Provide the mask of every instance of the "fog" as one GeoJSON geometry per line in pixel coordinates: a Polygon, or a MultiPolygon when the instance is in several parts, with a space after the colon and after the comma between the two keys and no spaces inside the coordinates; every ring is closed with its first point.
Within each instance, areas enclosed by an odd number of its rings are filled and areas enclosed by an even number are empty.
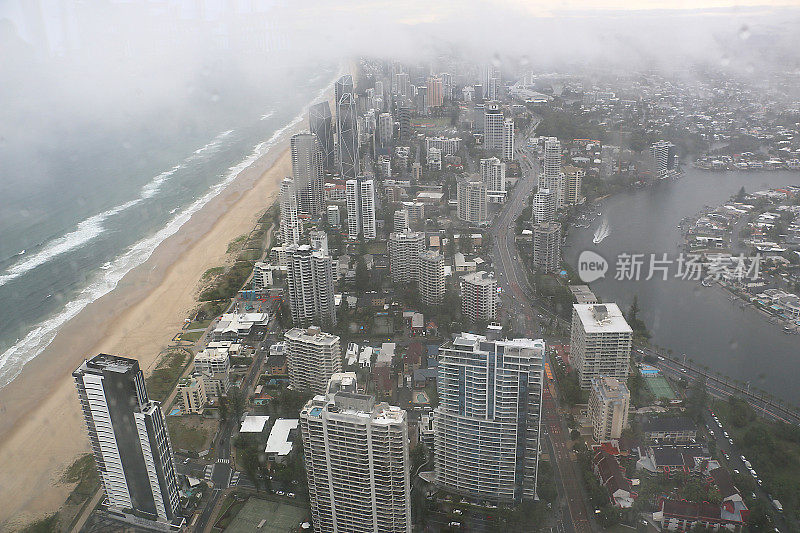
{"type": "Polygon", "coordinates": [[[648,9],[657,3],[635,2],[638,9],[623,11],[618,8],[626,2],[608,2],[605,10],[590,2],[432,2],[222,1],[179,1],[81,2],[77,0],[8,0],[0,5],[0,99],[0,145],[34,142],[45,131],[67,131],[88,127],[120,127],[181,105],[217,105],[221,112],[248,94],[284,84],[293,65],[315,62],[340,62],[358,55],[389,57],[442,69],[449,63],[436,60],[454,55],[465,60],[500,62],[511,75],[528,69],[553,70],[588,69],[595,72],[631,71],[641,68],[690,73],[698,66],[762,80],[775,68],[796,68],[800,11],[794,7],[718,7],[723,2],[709,1],[703,9],[648,9]]]}

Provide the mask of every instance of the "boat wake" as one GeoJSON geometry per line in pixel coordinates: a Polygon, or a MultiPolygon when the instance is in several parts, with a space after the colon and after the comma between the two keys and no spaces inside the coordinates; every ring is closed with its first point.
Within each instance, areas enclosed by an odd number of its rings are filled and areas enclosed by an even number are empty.
{"type": "Polygon", "coordinates": [[[606,238],[610,235],[610,227],[606,218],[603,218],[600,224],[594,233],[593,240],[593,244],[599,244],[606,238]]]}

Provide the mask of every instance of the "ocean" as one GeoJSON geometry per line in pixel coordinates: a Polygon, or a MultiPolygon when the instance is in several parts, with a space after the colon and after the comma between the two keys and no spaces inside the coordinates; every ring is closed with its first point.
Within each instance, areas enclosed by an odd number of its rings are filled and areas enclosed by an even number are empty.
{"type": "Polygon", "coordinates": [[[175,95],[158,109],[145,113],[124,112],[125,102],[120,102],[122,120],[60,120],[44,121],[47,127],[28,129],[23,133],[0,141],[0,353],[0,389],[19,375],[24,365],[47,347],[61,327],[89,304],[113,290],[127,272],[146,261],[161,242],[178,231],[189,218],[228,186],[238,174],[274,146],[290,128],[307,119],[306,106],[322,99],[337,73],[338,65],[319,64],[298,68],[276,68],[262,87],[228,80],[219,87],[197,89],[190,95],[175,95]]]}

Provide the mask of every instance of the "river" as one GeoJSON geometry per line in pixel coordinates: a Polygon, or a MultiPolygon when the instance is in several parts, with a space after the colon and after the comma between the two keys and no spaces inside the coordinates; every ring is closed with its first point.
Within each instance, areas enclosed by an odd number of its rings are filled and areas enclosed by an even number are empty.
{"type": "Polygon", "coordinates": [[[800,390],[795,381],[800,373],[800,336],[785,334],[779,325],[770,323],[767,318],[752,308],[741,309],[739,300],[731,302],[728,294],[718,287],[701,287],[697,281],[688,281],[673,277],[678,267],[670,264],[667,281],[659,275],[650,280],[615,280],[617,256],[621,253],[647,253],[642,277],[648,272],[649,254],[668,253],[668,259],[676,259],[682,238],[678,224],[684,217],[698,213],[706,205],[715,206],[723,203],[744,186],[747,192],[800,183],[800,174],[788,171],[711,173],[689,168],[681,179],[659,183],[649,188],[626,191],[604,200],[599,210],[608,219],[610,235],[597,245],[592,242],[594,230],[601,223],[599,218],[588,228],[571,228],[563,256],[574,267],[581,250],[594,250],[608,261],[609,269],[605,277],[590,284],[592,289],[602,301],[618,303],[623,310],[627,310],[636,294],[642,317],[652,334],[652,342],[678,355],[685,354],[697,363],[763,390],[795,404],[800,403],[800,390]]]}

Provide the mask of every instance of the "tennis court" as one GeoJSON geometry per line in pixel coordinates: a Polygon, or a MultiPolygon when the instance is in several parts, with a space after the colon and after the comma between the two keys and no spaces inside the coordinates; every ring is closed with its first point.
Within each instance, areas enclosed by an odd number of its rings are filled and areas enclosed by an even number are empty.
{"type": "Polygon", "coordinates": [[[675,399],[676,395],[665,378],[659,375],[648,375],[643,377],[648,388],[657,399],[665,398],[669,400],[675,399]]]}
{"type": "Polygon", "coordinates": [[[225,533],[248,533],[252,532],[267,533],[286,533],[298,531],[300,525],[306,518],[306,510],[300,507],[280,502],[270,501],[250,497],[225,530],[225,533]]]}

